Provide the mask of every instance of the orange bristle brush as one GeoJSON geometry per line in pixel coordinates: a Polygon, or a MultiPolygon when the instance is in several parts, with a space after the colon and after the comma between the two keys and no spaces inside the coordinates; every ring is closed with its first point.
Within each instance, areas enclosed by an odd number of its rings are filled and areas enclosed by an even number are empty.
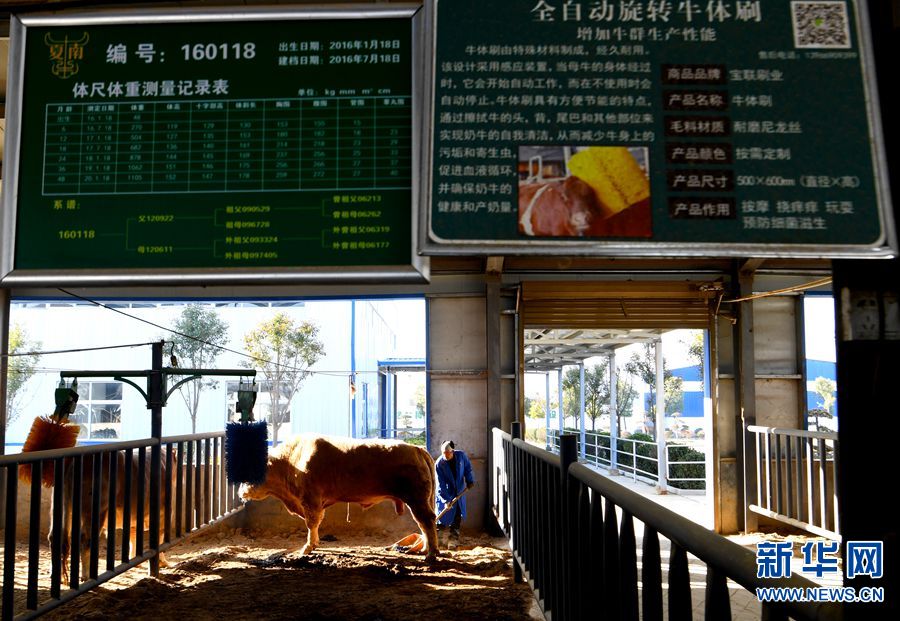
{"type": "MultiPolygon", "coordinates": [[[[68,422],[68,416],[74,411],[78,396],[75,389],[77,385],[73,384],[72,388],[67,388],[63,385],[56,390],[57,407],[52,416],[36,416],[22,449],[23,453],[64,448],[70,448],[75,446],[80,430],[80,425],[68,422]]],[[[41,477],[44,487],[52,487],[54,483],[54,465],[51,460],[43,464],[41,477]]],[[[31,483],[32,463],[19,465],[19,477],[23,482],[31,483]]]]}

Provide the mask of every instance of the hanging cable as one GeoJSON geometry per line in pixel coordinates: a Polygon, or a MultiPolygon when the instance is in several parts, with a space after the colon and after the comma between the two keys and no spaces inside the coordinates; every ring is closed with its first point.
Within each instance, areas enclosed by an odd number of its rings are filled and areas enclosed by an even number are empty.
{"type": "Polygon", "coordinates": [[[721,303],[735,303],[753,300],[772,296],[796,292],[814,288],[830,284],[832,281],[832,277],[828,277],[802,284],[771,291],[759,293],[744,297],[730,300],[721,300],[721,303]]]}
{"type": "Polygon", "coordinates": [[[148,342],[146,343],[141,343],[117,345],[92,347],[88,348],[78,348],[59,350],[33,351],[0,354],[0,357],[6,357],[37,356],[57,354],[68,353],[73,353],[114,349],[139,347],[152,345],[154,343],[148,342]]]}
{"type": "Polygon", "coordinates": [[[212,343],[199,338],[150,321],[127,313],[121,310],[61,288],[57,288],[60,292],[93,305],[113,311],[131,319],[147,324],[159,329],[203,344],[230,353],[261,363],[270,364],[283,369],[311,374],[345,376],[350,372],[313,371],[279,363],[263,358],[256,357],[250,354],[212,343]]]}

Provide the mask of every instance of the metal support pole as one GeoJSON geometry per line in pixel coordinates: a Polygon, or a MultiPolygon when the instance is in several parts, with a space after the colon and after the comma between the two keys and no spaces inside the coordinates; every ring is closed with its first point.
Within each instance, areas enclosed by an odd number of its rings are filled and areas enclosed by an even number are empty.
{"type": "Polygon", "coordinates": [[[159,575],[160,515],[161,461],[161,444],[159,440],[162,435],[162,407],[165,400],[165,388],[163,380],[163,340],[152,344],[152,358],[151,373],[148,378],[148,407],[151,411],[151,437],[158,441],[151,446],[149,509],[150,548],[158,553],[150,558],[150,573],[154,578],[159,575]]]}
{"type": "MultiPolygon", "coordinates": [[[[756,399],[755,384],[756,368],[754,330],[753,300],[748,300],[737,304],[738,323],[735,330],[736,343],[735,347],[736,367],[737,372],[735,380],[736,398],[736,417],[735,421],[737,472],[737,506],[738,528],[746,532],[756,531],[758,524],[757,515],[748,508],[757,496],[756,463],[757,465],[756,444],[751,434],[746,431],[747,427],[756,424],[756,399]]],[[[738,297],[746,297],[753,293],[754,273],[749,270],[740,270],[737,275],[738,297]]]]}
{"type": "Polygon", "coordinates": [[[563,405],[564,401],[563,396],[563,366],[558,371],[558,398],[559,402],[558,413],[558,426],[559,436],[562,436],[564,429],[564,412],[563,405]]]}
{"type": "Polygon", "coordinates": [[[515,421],[511,423],[511,429],[510,434],[512,439],[522,439],[522,423],[519,421],[515,421]]]}
{"type": "Polygon", "coordinates": [[[545,393],[546,397],[545,406],[545,446],[549,449],[550,407],[550,372],[545,372],[545,393]]]}
{"type": "Polygon", "coordinates": [[[617,440],[619,433],[617,411],[617,379],[616,358],[614,350],[608,357],[608,361],[610,382],[610,474],[619,474],[617,467],[617,440]]]}
{"type": "MultiPolygon", "coordinates": [[[[560,499],[562,503],[560,514],[562,518],[558,544],[562,547],[562,576],[560,576],[563,585],[561,593],[570,593],[577,575],[576,559],[573,554],[571,521],[570,512],[571,502],[568,472],[569,466],[577,461],[577,451],[576,436],[572,434],[565,434],[560,437],[560,499]]],[[[567,597],[562,596],[557,603],[559,610],[553,610],[553,618],[575,618],[569,614],[574,602],[569,601],[567,597]]]]}
{"type": "Polygon", "coordinates": [[[580,421],[579,425],[580,429],[580,452],[582,459],[586,459],[586,431],[585,427],[586,423],[585,418],[585,396],[584,391],[585,387],[584,364],[582,361],[579,366],[580,388],[579,400],[580,404],[580,421]]]}
{"type": "MultiPolygon", "coordinates": [[[[521,536],[517,530],[522,522],[522,516],[518,514],[516,507],[517,507],[518,498],[516,495],[521,488],[520,486],[519,473],[515,468],[515,459],[510,463],[511,469],[506,476],[511,479],[509,482],[510,506],[512,511],[510,522],[510,549],[516,552],[516,547],[515,543],[521,536]]],[[[513,556],[513,578],[515,583],[521,583],[524,579],[524,572],[515,554],[513,556]]],[[[522,423],[519,421],[513,421],[510,425],[510,430],[511,440],[522,439],[522,423]]],[[[515,448],[512,453],[515,454],[515,448]]]]}
{"type": "Polygon", "coordinates": [[[0,288],[0,354],[4,354],[0,358],[0,455],[5,454],[6,429],[8,412],[6,407],[7,395],[7,381],[9,364],[8,351],[9,346],[10,300],[9,289],[0,288]]]}
{"type": "MultiPolygon", "coordinates": [[[[486,462],[488,472],[493,472],[497,465],[494,461],[493,442],[493,427],[504,429],[504,418],[501,406],[501,386],[502,372],[501,349],[501,313],[499,277],[490,276],[486,284],[485,295],[485,320],[487,376],[486,381],[487,396],[486,413],[486,434],[485,441],[487,449],[486,462]]],[[[484,499],[484,525],[487,532],[494,532],[498,529],[493,514],[492,501],[496,490],[490,489],[494,484],[492,476],[488,491],[484,499]]]]}
{"type": "Polygon", "coordinates": [[[661,338],[655,343],[656,361],[656,418],[657,440],[658,474],[657,492],[664,495],[667,490],[666,484],[667,464],[665,429],[664,379],[664,368],[662,344],[661,338]]]}
{"type": "MultiPolygon", "coordinates": [[[[6,408],[7,398],[8,356],[2,355],[0,359],[0,455],[5,454],[6,431],[8,413],[6,408]]],[[[10,301],[10,294],[8,289],[0,288],[0,354],[7,354],[9,345],[10,301]]],[[[6,477],[0,476],[0,528],[6,528],[6,513],[3,506],[6,498],[6,477]]]]}

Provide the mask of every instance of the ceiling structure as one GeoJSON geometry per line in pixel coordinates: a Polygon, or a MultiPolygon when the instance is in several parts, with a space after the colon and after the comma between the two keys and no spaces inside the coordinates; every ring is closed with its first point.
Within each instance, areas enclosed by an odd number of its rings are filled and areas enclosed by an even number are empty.
{"type": "Polygon", "coordinates": [[[524,355],[525,371],[531,373],[541,373],[559,370],[563,365],[578,365],[588,358],[599,356],[608,356],[618,348],[637,343],[652,343],[660,340],[661,336],[668,329],[583,329],[538,328],[524,330],[524,355]]]}
{"type": "Polygon", "coordinates": [[[522,283],[519,309],[524,327],[524,367],[526,372],[553,372],[565,365],[578,365],[587,358],[609,355],[619,348],[636,343],[652,343],[660,340],[664,332],[681,328],[706,329],[711,319],[711,306],[722,293],[722,284],[715,281],[634,281],[604,282],[579,280],[564,282],[536,281],[522,283]]]}

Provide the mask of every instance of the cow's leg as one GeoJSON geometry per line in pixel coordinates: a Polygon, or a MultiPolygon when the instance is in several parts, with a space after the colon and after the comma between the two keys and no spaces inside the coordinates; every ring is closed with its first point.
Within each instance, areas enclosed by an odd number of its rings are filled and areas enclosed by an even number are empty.
{"type": "Polygon", "coordinates": [[[410,504],[410,509],[415,521],[419,527],[426,542],[426,560],[429,561],[433,560],[437,557],[439,548],[438,544],[436,526],[436,516],[430,503],[422,503],[424,504],[414,506],[410,504]]]}
{"type": "Polygon", "coordinates": [[[54,481],[54,485],[62,485],[62,512],[61,524],[52,523],[53,512],[51,503],[51,522],[48,537],[52,546],[54,532],[58,527],[61,531],[60,540],[60,561],[61,581],[64,585],[69,582],[69,571],[71,544],[71,529],[74,511],[73,502],[73,465],[72,458],[64,459],[64,467],[62,481],[54,481]]]}
{"type": "Polygon", "coordinates": [[[319,540],[318,529],[324,517],[324,509],[318,508],[316,509],[306,509],[304,513],[308,530],[307,542],[300,551],[301,556],[311,553],[319,544],[319,540]]]}
{"type": "MultiPolygon", "coordinates": [[[[80,544],[81,566],[81,573],[85,580],[90,578],[90,553],[91,541],[90,532],[86,532],[82,531],[80,544]]],[[[89,519],[83,522],[82,527],[84,529],[90,529],[90,523],[89,519]]]]}
{"type": "Polygon", "coordinates": [[[61,523],[56,523],[54,519],[54,499],[55,493],[51,493],[50,502],[50,520],[48,536],[48,541],[52,554],[54,535],[58,530],[61,531],[59,555],[60,563],[60,573],[61,583],[68,583],[68,571],[69,539],[70,536],[69,527],[71,517],[70,504],[66,500],[66,484],[62,481],[55,481],[53,486],[62,485],[64,490],[62,494],[61,513],[61,523]]]}

